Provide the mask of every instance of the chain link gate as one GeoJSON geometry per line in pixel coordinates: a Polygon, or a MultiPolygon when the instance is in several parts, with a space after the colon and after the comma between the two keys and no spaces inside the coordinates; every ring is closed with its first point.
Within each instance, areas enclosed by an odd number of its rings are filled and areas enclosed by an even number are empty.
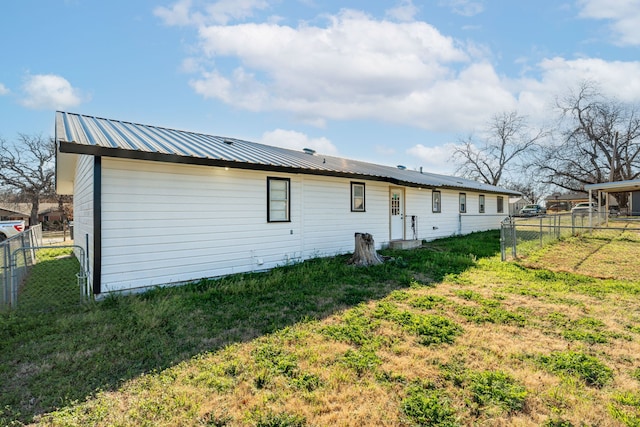
{"type": "Polygon", "coordinates": [[[62,245],[60,246],[28,246],[17,249],[12,252],[10,262],[10,272],[9,307],[24,310],[49,311],[65,307],[76,306],[83,302],[90,300],[92,294],[88,287],[85,263],[86,259],[84,249],[77,245],[62,245]]]}

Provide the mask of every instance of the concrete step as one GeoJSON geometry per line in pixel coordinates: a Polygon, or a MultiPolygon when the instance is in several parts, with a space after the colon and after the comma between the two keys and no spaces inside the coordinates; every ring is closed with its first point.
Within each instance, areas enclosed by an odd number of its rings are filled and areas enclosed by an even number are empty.
{"type": "Polygon", "coordinates": [[[396,240],[390,242],[390,248],[393,249],[399,249],[403,250],[410,249],[414,249],[419,247],[423,244],[421,240],[396,240]]]}

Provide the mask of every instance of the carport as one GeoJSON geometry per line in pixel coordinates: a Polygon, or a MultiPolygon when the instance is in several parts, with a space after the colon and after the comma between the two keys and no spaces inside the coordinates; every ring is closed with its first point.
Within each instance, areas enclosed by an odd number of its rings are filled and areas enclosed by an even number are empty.
{"type": "MultiPolygon", "coordinates": [[[[609,200],[608,193],[631,192],[636,192],[640,191],[640,179],[635,180],[620,181],[592,184],[588,184],[584,186],[585,191],[588,191],[589,195],[589,200],[593,200],[592,198],[593,190],[598,192],[598,209],[600,212],[600,202],[602,199],[601,195],[604,193],[606,202],[606,212],[609,212],[609,200]]],[[[591,212],[590,214],[590,227],[591,225],[591,212]]],[[[608,214],[607,216],[607,224],[608,222],[608,214]]]]}

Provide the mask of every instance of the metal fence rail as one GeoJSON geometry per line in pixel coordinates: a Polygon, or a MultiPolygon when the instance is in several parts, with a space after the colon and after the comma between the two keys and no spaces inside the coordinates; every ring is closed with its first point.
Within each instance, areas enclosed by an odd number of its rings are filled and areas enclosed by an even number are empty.
{"type": "Polygon", "coordinates": [[[501,227],[501,259],[504,261],[526,256],[532,252],[540,249],[548,244],[567,237],[604,230],[622,230],[627,231],[636,230],[640,231],[640,222],[635,226],[637,219],[629,218],[619,218],[611,219],[605,213],[577,214],[566,213],[566,214],[549,215],[527,218],[506,218],[501,227]]]}
{"type": "Polygon", "coordinates": [[[87,287],[84,249],[76,245],[57,245],[53,246],[25,247],[17,249],[12,253],[11,307],[24,311],[49,311],[61,308],[77,306],[82,302],[90,301],[91,292],[87,287]],[[37,263],[28,269],[28,277],[25,276],[24,271],[19,265],[21,259],[25,257],[25,253],[35,253],[37,263]]]}
{"type": "MultiPolygon", "coordinates": [[[[36,225],[23,232],[0,243],[0,309],[6,308],[11,306],[12,296],[11,285],[12,287],[12,254],[17,250],[22,248],[38,246],[42,244],[42,229],[41,225],[36,225]]],[[[35,251],[23,251],[21,259],[15,259],[17,273],[23,277],[27,274],[28,269],[36,262],[35,251]]]]}
{"type": "Polygon", "coordinates": [[[0,244],[0,310],[18,309],[20,311],[43,310],[47,311],[63,307],[77,306],[81,302],[91,299],[91,291],[87,288],[86,271],[86,258],[83,247],[75,245],[42,246],[42,227],[36,226],[5,241],[0,244]]]}

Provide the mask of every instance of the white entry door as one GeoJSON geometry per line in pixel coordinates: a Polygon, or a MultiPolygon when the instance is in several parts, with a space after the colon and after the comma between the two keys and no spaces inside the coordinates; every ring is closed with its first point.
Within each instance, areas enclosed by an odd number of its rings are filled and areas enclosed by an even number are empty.
{"type": "Polygon", "coordinates": [[[400,240],[404,239],[404,204],[403,189],[397,188],[392,188],[390,191],[390,240],[400,240]]]}

